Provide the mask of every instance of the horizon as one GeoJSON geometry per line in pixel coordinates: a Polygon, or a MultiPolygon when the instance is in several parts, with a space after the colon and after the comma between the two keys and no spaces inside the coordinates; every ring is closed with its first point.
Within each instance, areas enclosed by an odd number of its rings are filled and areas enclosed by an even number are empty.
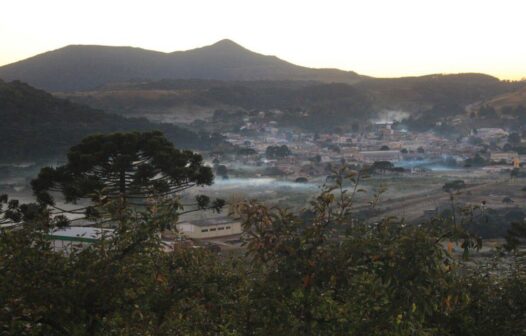
{"type": "MultiPolygon", "coordinates": [[[[266,56],[274,56],[285,62],[295,65],[315,69],[332,69],[344,71],[355,71],[351,69],[345,69],[330,67],[311,67],[291,62],[276,55],[272,55],[258,52],[247,48],[233,40],[227,37],[226,37],[206,45],[197,46],[191,49],[179,50],[165,51],[149,49],[138,46],[126,45],[114,45],[92,44],[69,44],[55,49],[44,51],[20,60],[5,64],[0,64],[0,67],[22,61],[37,56],[69,47],[80,46],[119,48],[130,48],[169,54],[177,52],[184,52],[212,46],[222,42],[229,41],[242,48],[252,52],[266,56]]],[[[498,80],[521,81],[526,80],[526,76],[515,78],[503,78],[490,73],[466,71],[461,72],[442,72],[428,73],[393,76],[371,76],[375,78],[393,78],[416,77],[432,75],[444,75],[467,74],[480,74],[487,75],[500,79],[498,80]]],[[[368,74],[357,72],[359,75],[370,76],[368,74]]]]}
{"type": "Polygon", "coordinates": [[[356,72],[363,75],[386,78],[457,73],[482,73],[509,80],[520,80],[526,78],[526,45],[522,43],[521,13],[526,9],[526,4],[513,0],[502,1],[499,5],[468,1],[459,4],[451,0],[424,4],[414,0],[407,0],[394,4],[383,0],[365,4],[330,2],[323,6],[310,2],[279,4],[275,2],[248,5],[237,0],[219,4],[207,1],[198,4],[185,4],[177,6],[172,3],[157,0],[147,6],[134,3],[125,5],[118,1],[108,4],[98,0],[88,6],[77,6],[63,0],[57,0],[50,4],[31,1],[9,3],[0,16],[0,41],[5,49],[0,56],[0,67],[49,51],[72,45],[127,46],[163,52],[190,50],[215,43],[226,38],[254,52],[274,56],[293,64],[313,68],[330,68],[356,72]]]}

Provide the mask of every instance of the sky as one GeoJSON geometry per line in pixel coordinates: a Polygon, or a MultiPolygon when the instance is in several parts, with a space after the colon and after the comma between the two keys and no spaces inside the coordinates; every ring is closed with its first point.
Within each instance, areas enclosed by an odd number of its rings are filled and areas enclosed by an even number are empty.
{"type": "Polygon", "coordinates": [[[0,65],[8,64],[40,53],[72,44],[89,44],[131,46],[167,52],[190,49],[212,44],[224,38],[228,38],[255,52],[272,55],[298,65],[320,68],[338,68],[376,77],[394,77],[435,73],[480,72],[511,80],[526,78],[526,0],[473,1],[469,0],[325,0],[321,1],[271,0],[190,0],[150,0],[146,1],[126,0],[45,0],[5,0],[0,7],[0,65]]]}

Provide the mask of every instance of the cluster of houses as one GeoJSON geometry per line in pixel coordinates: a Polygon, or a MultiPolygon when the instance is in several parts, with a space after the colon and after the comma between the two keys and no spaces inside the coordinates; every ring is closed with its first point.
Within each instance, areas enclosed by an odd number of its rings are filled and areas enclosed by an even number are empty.
{"type": "MultiPolygon", "coordinates": [[[[445,157],[451,158],[460,165],[466,160],[474,157],[480,153],[482,148],[480,144],[474,143],[467,137],[463,139],[453,139],[438,135],[432,132],[424,132],[414,133],[403,130],[396,130],[391,127],[391,123],[379,123],[368,127],[367,131],[359,131],[340,134],[330,133],[312,133],[291,129],[278,129],[272,126],[267,129],[261,128],[261,132],[256,136],[247,137],[239,133],[229,133],[225,134],[229,142],[241,147],[249,147],[253,149],[253,155],[247,156],[230,157],[227,161],[239,161],[243,164],[272,167],[290,177],[313,177],[320,176],[327,173],[319,165],[344,162],[349,164],[364,165],[371,164],[377,161],[388,161],[394,163],[405,160],[439,160],[445,157]],[[292,156],[275,160],[269,160],[265,158],[266,147],[286,145],[292,152],[292,156]]],[[[520,155],[516,152],[502,150],[509,133],[501,128],[480,128],[473,133],[484,142],[502,145],[496,146],[485,152],[485,159],[490,162],[512,165],[517,167],[526,162],[526,155],[520,155]]]]}

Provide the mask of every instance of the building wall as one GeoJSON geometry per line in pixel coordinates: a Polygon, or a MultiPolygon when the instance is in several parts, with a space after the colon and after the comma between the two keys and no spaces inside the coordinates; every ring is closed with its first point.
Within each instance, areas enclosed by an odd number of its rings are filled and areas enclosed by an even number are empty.
{"type": "Polygon", "coordinates": [[[514,158],[518,158],[518,154],[515,152],[497,152],[495,153],[491,153],[490,156],[490,160],[494,162],[498,162],[502,160],[504,160],[508,163],[510,163],[512,162],[514,158]]]}
{"type": "Polygon", "coordinates": [[[241,223],[237,222],[228,222],[226,223],[221,223],[206,225],[198,225],[191,223],[181,223],[176,225],[179,232],[185,235],[190,238],[200,239],[204,239],[215,238],[240,234],[242,233],[241,223]]]}
{"type": "Polygon", "coordinates": [[[400,159],[400,152],[398,151],[393,151],[387,150],[389,151],[364,151],[359,153],[357,157],[366,162],[385,161],[399,161],[400,159]]]}

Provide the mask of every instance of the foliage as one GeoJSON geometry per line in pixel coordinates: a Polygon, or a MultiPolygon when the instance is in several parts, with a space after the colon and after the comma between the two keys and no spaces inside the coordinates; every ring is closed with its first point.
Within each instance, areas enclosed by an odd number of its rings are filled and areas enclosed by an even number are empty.
{"type": "Polygon", "coordinates": [[[191,131],[169,124],[154,124],[145,119],[131,118],[126,118],[97,110],[65,100],[56,98],[47,93],[17,81],[6,83],[0,80],[0,141],[4,144],[10,144],[0,147],[0,161],[17,160],[30,160],[52,158],[60,158],[67,149],[88,135],[120,131],[150,131],[159,130],[165,133],[169,140],[175,143],[181,148],[210,148],[225,141],[222,138],[212,134],[197,134],[191,131]]]}
{"type": "Polygon", "coordinates": [[[468,167],[478,167],[487,165],[490,162],[487,160],[479,154],[477,153],[474,158],[469,158],[465,160],[465,166],[468,167]]]}
{"type": "Polygon", "coordinates": [[[160,223],[154,211],[139,213],[128,211],[122,219],[124,224],[118,231],[114,239],[101,241],[86,248],[67,254],[56,252],[42,233],[29,227],[18,230],[1,231],[0,240],[0,295],[1,299],[0,320],[0,333],[16,335],[101,335],[152,334],[181,335],[218,333],[225,322],[220,314],[224,310],[231,311],[233,307],[227,303],[235,297],[230,288],[236,288],[238,276],[217,262],[216,258],[204,249],[189,249],[177,248],[165,252],[159,238],[160,223]]]}
{"type": "Polygon", "coordinates": [[[270,159],[278,159],[287,157],[291,155],[292,155],[292,153],[288,147],[289,146],[283,145],[279,146],[275,145],[277,146],[268,146],[265,153],[267,158],[270,159]]]}
{"type": "MultiPolygon", "coordinates": [[[[445,244],[459,244],[467,250],[476,247],[472,237],[453,221],[444,220],[410,226],[395,218],[361,222],[354,217],[353,208],[356,196],[364,192],[359,186],[365,174],[344,168],[333,171],[331,182],[322,186],[320,194],[312,200],[307,213],[295,213],[283,208],[270,208],[256,201],[244,201],[232,206],[232,215],[242,220],[246,255],[227,257],[202,249],[176,244],[170,249],[163,248],[159,233],[166,219],[160,205],[137,210],[128,209],[118,214],[122,222],[114,237],[68,253],[56,252],[41,230],[25,223],[19,230],[3,229],[0,236],[0,333],[22,335],[376,335],[522,335],[526,327],[526,276],[523,263],[513,262],[508,270],[497,270],[464,262],[446,249],[445,244]]],[[[111,213],[116,208],[111,200],[103,206],[111,213]]],[[[375,196],[370,203],[373,208],[380,197],[375,196]]]]}
{"type": "Polygon", "coordinates": [[[513,222],[506,236],[506,248],[510,250],[516,249],[526,244],[526,223],[523,216],[523,221],[513,222]]]}
{"type": "Polygon", "coordinates": [[[215,167],[215,171],[217,175],[223,177],[221,178],[227,179],[228,177],[228,170],[226,166],[224,165],[218,165],[215,167]]]}
{"type": "MultiPolygon", "coordinates": [[[[74,203],[81,199],[87,199],[96,204],[103,204],[109,199],[118,199],[124,209],[127,205],[142,206],[158,200],[169,203],[172,211],[181,210],[182,206],[174,196],[190,188],[212,184],[213,176],[211,168],[204,166],[200,155],[186,150],[181,152],[159,132],[147,132],[143,133],[133,132],[91,136],[84,139],[77,145],[73,146],[68,153],[68,161],[65,165],[54,168],[50,167],[42,168],[37,178],[31,181],[32,189],[40,205],[52,207],[56,210],[68,212],[57,207],[52,193],[60,192],[64,197],[65,201],[74,203]]],[[[209,208],[220,210],[224,202],[220,199],[212,203],[207,196],[196,196],[197,210],[209,208]]],[[[93,206],[72,210],[72,212],[78,214],[83,212],[87,218],[100,218],[100,210],[93,206]]]]}
{"type": "Polygon", "coordinates": [[[257,151],[256,150],[252,148],[247,148],[243,147],[238,149],[237,150],[237,154],[240,155],[245,156],[256,155],[257,153],[257,151]]]}
{"type": "Polygon", "coordinates": [[[462,180],[456,180],[448,182],[447,182],[443,185],[442,189],[446,192],[453,192],[458,191],[461,189],[465,188],[466,186],[465,182],[462,180]]]}

